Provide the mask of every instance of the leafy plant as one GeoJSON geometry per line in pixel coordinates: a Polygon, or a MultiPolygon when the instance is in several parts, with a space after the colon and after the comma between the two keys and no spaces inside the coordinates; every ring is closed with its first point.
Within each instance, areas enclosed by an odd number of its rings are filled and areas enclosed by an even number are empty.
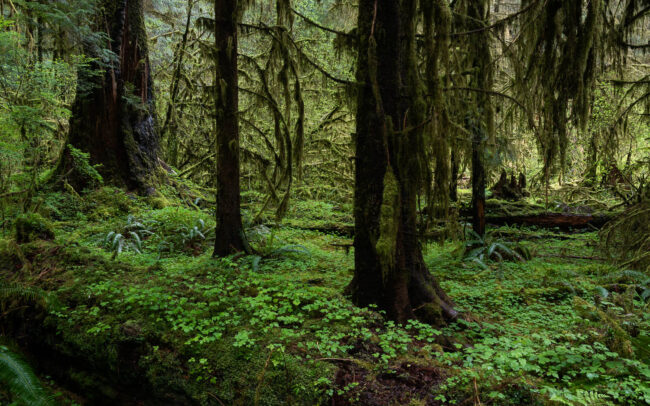
{"type": "Polygon", "coordinates": [[[12,352],[5,346],[0,346],[0,383],[10,391],[16,402],[11,404],[35,406],[48,405],[54,404],[47,396],[37,377],[29,366],[16,354],[12,352]]]}
{"type": "Polygon", "coordinates": [[[143,240],[149,236],[154,234],[149,228],[148,226],[136,219],[130,214],[127,219],[127,223],[121,231],[112,231],[105,235],[102,245],[110,251],[113,252],[112,258],[114,258],[124,251],[134,251],[138,253],[141,253],[143,246],[143,240]]]}
{"type": "Polygon", "coordinates": [[[519,246],[513,247],[508,243],[500,240],[492,241],[482,237],[472,230],[470,230],[464,246],[465,250],[464,258],[474,262],[487,269],[487,263],[490,261],[502,262],[503,261],[518,261],[522,262],[530,258],[530,253],[525,247],[519,246]]]}
{"type": "MultiPolygon", "coordinates": [[[[633,289],[636,294],[636,298],[643,303],[650,301],[650,277],[641,272],[632,270],[623,270],[623,271],[607,275],[605,279],[614,279],[618,281],[623,281],[627,282],[628,287],[633,289]]],[[[605,287],[599,285],[596,289],[598,294],[603,299],[607,299],[610,295],[610,291],[605,287]]]]}
{"type": "Polygon", "coordinates": [[[172,252],[176,249],[183,251],[190,251],[197,255],[201,251],[203,243],[207,240],[209,235],[214,232],[214,228],[206,224],[204,220],[199,218],[193,226],[189,226],[185,225],[180,227],[170,236],[160,243],[158,249],[160,254],[164,251],[172,252]]]}
{"type": "Polygon", "coordinates": [[[607,395],[593,391],[587,391],[579,389],[574,393],[570,393],[569,391],[558,391],[553,393],[550,400],[563,405],[574,406],[609,406],[613,404],[608,399],[607,395]]]}
{"type": "Polygon", "coordinates": [[[254,249],[255,255],[251,256],[251,265],[254,271],[259,270],[261,261],[265,259],[276,259],[289,254],[295,253],[308,255],[309,251],[303,245],[295,244],[287,244],[275,236],[275,231],[270,229],[263,225],[259,225],[251,229],[247,234],[251,240],[256,242],[254,249]]]}

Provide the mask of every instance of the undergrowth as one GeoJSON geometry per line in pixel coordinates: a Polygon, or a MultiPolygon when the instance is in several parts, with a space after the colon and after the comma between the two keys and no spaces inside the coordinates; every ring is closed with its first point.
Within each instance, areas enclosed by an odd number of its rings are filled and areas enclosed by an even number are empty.
{"type": "MultiPolygon", "coordinates": [[[[22,274],[20,261],[13,259],[13,278],[24,285],[51,291],[60,305],[50,308],[44,324],[52,326],[65,345],[107,367],[107,373],[116,374],[125,342],[139,342],[138,372],[155,393],[173,387],[201,404],[320,404],[335,398],[361,404],[379,393],[382,384],[395,390],[401,379],[411,379],[421,391],[409,398],[427,404],[465,404],[477,401],[502,405],[603,404],[640,405],[650,403],[650,358],[647,351],[650,341],[647,281],[631,273],[622,273],[598,258],[596,233],[554,235],[529,229],[501,228],[479,246],[484,256],[480,262],[468,260],[464,243],[426,244],[425,261],[464,315],[460,321],[440,330],[413,320],[403,327],[386,321],[374,308],[356,308],[341,294],[352,275],[353,255],[349,250],[350,239],[341,235],[305,230],[303,226],[258,226],[248,230],[258,257],[211,258],[213,213],[188,204],[154,208],[144,199],[107,189],[92,192],[99,203],[72,214],[57,208],[57,200],[70,198],[55,194],[47,197],[57,233],[55,241],[26,243],[21,247],[33,270],[22,274]],[[143,230],[136,250],[122,250],[118,256],[102,242],[112,231],[143,230]],[[517,243],[508,245],[501,236],[517,243]]],[[[336,207],[304,204],[300,218],[345,220],[336,207]]]]}

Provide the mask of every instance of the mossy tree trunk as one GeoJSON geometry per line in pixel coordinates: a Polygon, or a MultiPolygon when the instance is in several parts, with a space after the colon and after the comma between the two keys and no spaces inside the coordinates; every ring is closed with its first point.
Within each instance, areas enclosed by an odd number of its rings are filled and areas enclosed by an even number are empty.
{"type": "Polygon", "coordinates": [[[217,126],[217,208],[216,212],[217,222],[214,256],[223,256],[242,251],[250,251],[244,235],[240,207],[240,170],[239,157],[240,153],[238,119],[238,79],[237,46],[238,42],[237,27],[238,17],[237,0],[215,0],[215,26],[216,68],[215,99],[217,126]]]}
{"type": "Polygon", "coordinates": [[[361,0],[359,6],[359,44],[357,80],[361,84],[358,95],[355,143],[356,147],[355,208],[355,275],[347,290],[356,305],[376,304],[392,319],[402,322],[417,317],[435,324],[441,324],[458,316],[449,297],[445,294],[424,263],[416,225],[416,198],[424,178],[422,160],[426,159],[424,153],[422,129],[426,114],[423,86],[419,81],[415,46],[416,0],[389,1],[377,0],[361,0]]]}
{"type": "Polygon", "coordinates": [[[590,138],[586,166],[587,164],[587,170],[585,174],[585,182],[587,186],[593,186],[597,184],[596,176],[597,178],[598,160],[597,135],[595,132],[590,138]]]}
{"type": "MultiPolygon", "coordinates": [[[[68,143],[76,148],[89,153],[92,164],[101,164],[100,173],[112,183],[148,193],[152,191],[158,166],[158,136],[155,129],[154,110],[154,99],[143,10],[143,0],[102,0],[98,6],[97,29],[105,32],[109,40],[108,44],[101,44],[89,39],[84,46],[86,54],[99,60],[79,72],[76,99],[73,106],[68,143]],[[106,53],[101,51],[106,47],[111,50],[115,57],[106,61],[106,53]]],[[[62,158],[59,170],[75,188],[86,186],[83,177],[76,174],[73,159],[67,148],[62,158]]]]}
{"type": "Polygon", "coordinates": [[[451,154],[451,177],[449,189],[449,194],[451,202],[458,202],[458,182],[460,166],[460,162],[458,148],[457,146],[453,146],[451,154]]]}
{"type": "Polygon", "coordinates": [[[486,222],[485,217],[485,199],[486,177],[484,161],[485,148],[484,147],[483,134],[479,129],[475,129],[472,140],[472,172],[471,176],[472,190],[472,228],[479,236],[483,237],[485,233],[486,222]]]}
{"type": "MultiPolygon", "coordinates": [[[[492,138],[494,133],[494,115],[489,95],[485,92],[478,92],[472,96],[474,107],[467,120],[468,127],[472,135],[472,173],[471,177],[472,187],[472,220],[473,230],[481,237],[485,235],[485,206],[486,170],[485,162],[486,142],[492,138]]],[[[472,87],[485,90],[491,90],[493,79],[491,64],[492,60],[489,44],[488,32],[487,30],[473,36],[470,42],[472,59],[473,75],[471,79],[472,87]]],[[[474,0],[468,2],[468,26],[470,30],[479,30],[487,24],[489,11],[489,0],[474,0]]]]}

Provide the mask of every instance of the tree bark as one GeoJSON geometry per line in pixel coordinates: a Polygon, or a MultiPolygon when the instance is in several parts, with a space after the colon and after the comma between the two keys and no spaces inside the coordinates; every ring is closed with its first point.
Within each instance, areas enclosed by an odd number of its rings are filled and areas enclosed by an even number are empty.
{"type": "Polygon", "coordinates": [[[354,205],[355,223],[355,275],[347,290],[355,304],[362,306],[375,304],[392,319],[401,322],[417,317],[434,324],[442,324],[458,317],[452,302],[426,268],[419,243],[416,222],[416,199],[421,168],[416,162],[424,149],[418,141],[426,110],[423,106],[422,87],[418,80],[415,49],[416,1],[412,0],[395,1],[361,0],[359,6],[359,44],[357,80],[361,84],[358,95],[355,142],[356,148],[355,201],[354,205]]]}
{"type": "Polygon", "coordinates": [[[451,172],[450,189],[449,194],[451,202],[458,202],[458,182],[460,165],[459,158],[459,153],[457,150],[458,147],[455,144],[452,148],[451,157],[451,172]]]}
{"type": "MultiPolygon", "coordinates": [[[[470,128],[472,129],[472,188],[473,230],[481,237],[485,235],[485,190],[486,186],[485,147],[486,142],[494,133],[494,117],[489,94],[482,92],[474,95],[474,101],[478,114],[471,118],[470,128]]],[[[472,53],[473,57],[472,65],[475,73],[471,80],[473,87],[486,90],[490,90],[492,86],[491,57],[488,38],[489,33],[485,31],[477,35],[471,44],[475,48],[472,53]]],[[[489,9],[489,1],[481,0],[470,1],[468,7],[469,30],[482,29],[488,21],[489,9]]]]}
{"type": "Polygon", "coordinates": [[[472,144],[472,173],[471,177],[472,187],[472,226],[474,231],[481,237],[485,235],[485,198],[486,178],[484,164],[484,156],[483,135],[480,131],[476,131],[473,135],[472,144]]]}
{"type": "Polygon", "coordinates": [[[217,125],[217,179],[216,216],[217,223],[214,256],[223,256],[242,251],[250,252],[243,230],[240,206],[240,156],[238,117],[238,79],[237,46],[238,42],[237,27],[238,19],[237,0],[215,0],[215,28],[216,66],[215,101],[217,125]]]}
{"type": "MultiPolygon", "coordinates": [[[[114,53],[114,59],[109,61],[104,60],[99,44],[88,40],[85,45],[85,53],[99,60],[79,72],[76,100],[73,105],[68,144],[90,154],[91,164],[101,164],[100,173],[112,183],[142,192],[152,193],[158,167],[158,137],[155,129],[153,84],[150,68],[143,10],[143,0],[103,0],[99,8],[97,27],[106,33],[109,39],[108,48],[114,53]]],[[[84,187],[87,181],[76,169],[70,152],[66,147],[58,170],[74,187],[84,187]]]]}

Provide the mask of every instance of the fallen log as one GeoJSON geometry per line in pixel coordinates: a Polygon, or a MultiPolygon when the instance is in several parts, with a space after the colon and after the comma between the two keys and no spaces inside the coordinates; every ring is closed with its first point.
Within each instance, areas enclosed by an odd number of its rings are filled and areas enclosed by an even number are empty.
{"type": "Polygon", "coordinates": [[[329,234],[334,234],[339,235],[345,237],[354,237],[354,225],[339,225],[317,226],[307,226],[289,225],[289,227],[307,231],[314,231],[329,234]]]}
{"type": "MultiPolygon", "coordinates": [[[[486,223],[492,226],[513,225],[535,226],[542,228],[558,228],[563,231],[570,231],[578,229],[598,229],[614,217],[610,215],[574,214],[552,213],[536,213],[538,214],[507,216],[486,216],[486,223]]],[[[307,226],[289,225],[289,227],[310,231],[314,231],[351,238],[354,236],[354,226],[346,224],[337,224],[339,225],[307,226]]],[[[420,236],[424,239],[429,240],[440,238],[440,232],[428,232],[420,236]]],[[[553,236],[549,238],[563,239],[561,237],[553,236]]],[[[463,221],[468,221],[467,217],[463,216],[463,221]]]]}
{"type": "Polygon", "coordinates": [[[486,223],[493,225],[519,225],[534,226],[546,228],[558,228],[564,230],[568,230],[578,228],[599,228],[613,218],[611,216],[603,215],[561,214],[563,213],[544,213],[546,214],[510,216],[486,216],[486,223]]]}

